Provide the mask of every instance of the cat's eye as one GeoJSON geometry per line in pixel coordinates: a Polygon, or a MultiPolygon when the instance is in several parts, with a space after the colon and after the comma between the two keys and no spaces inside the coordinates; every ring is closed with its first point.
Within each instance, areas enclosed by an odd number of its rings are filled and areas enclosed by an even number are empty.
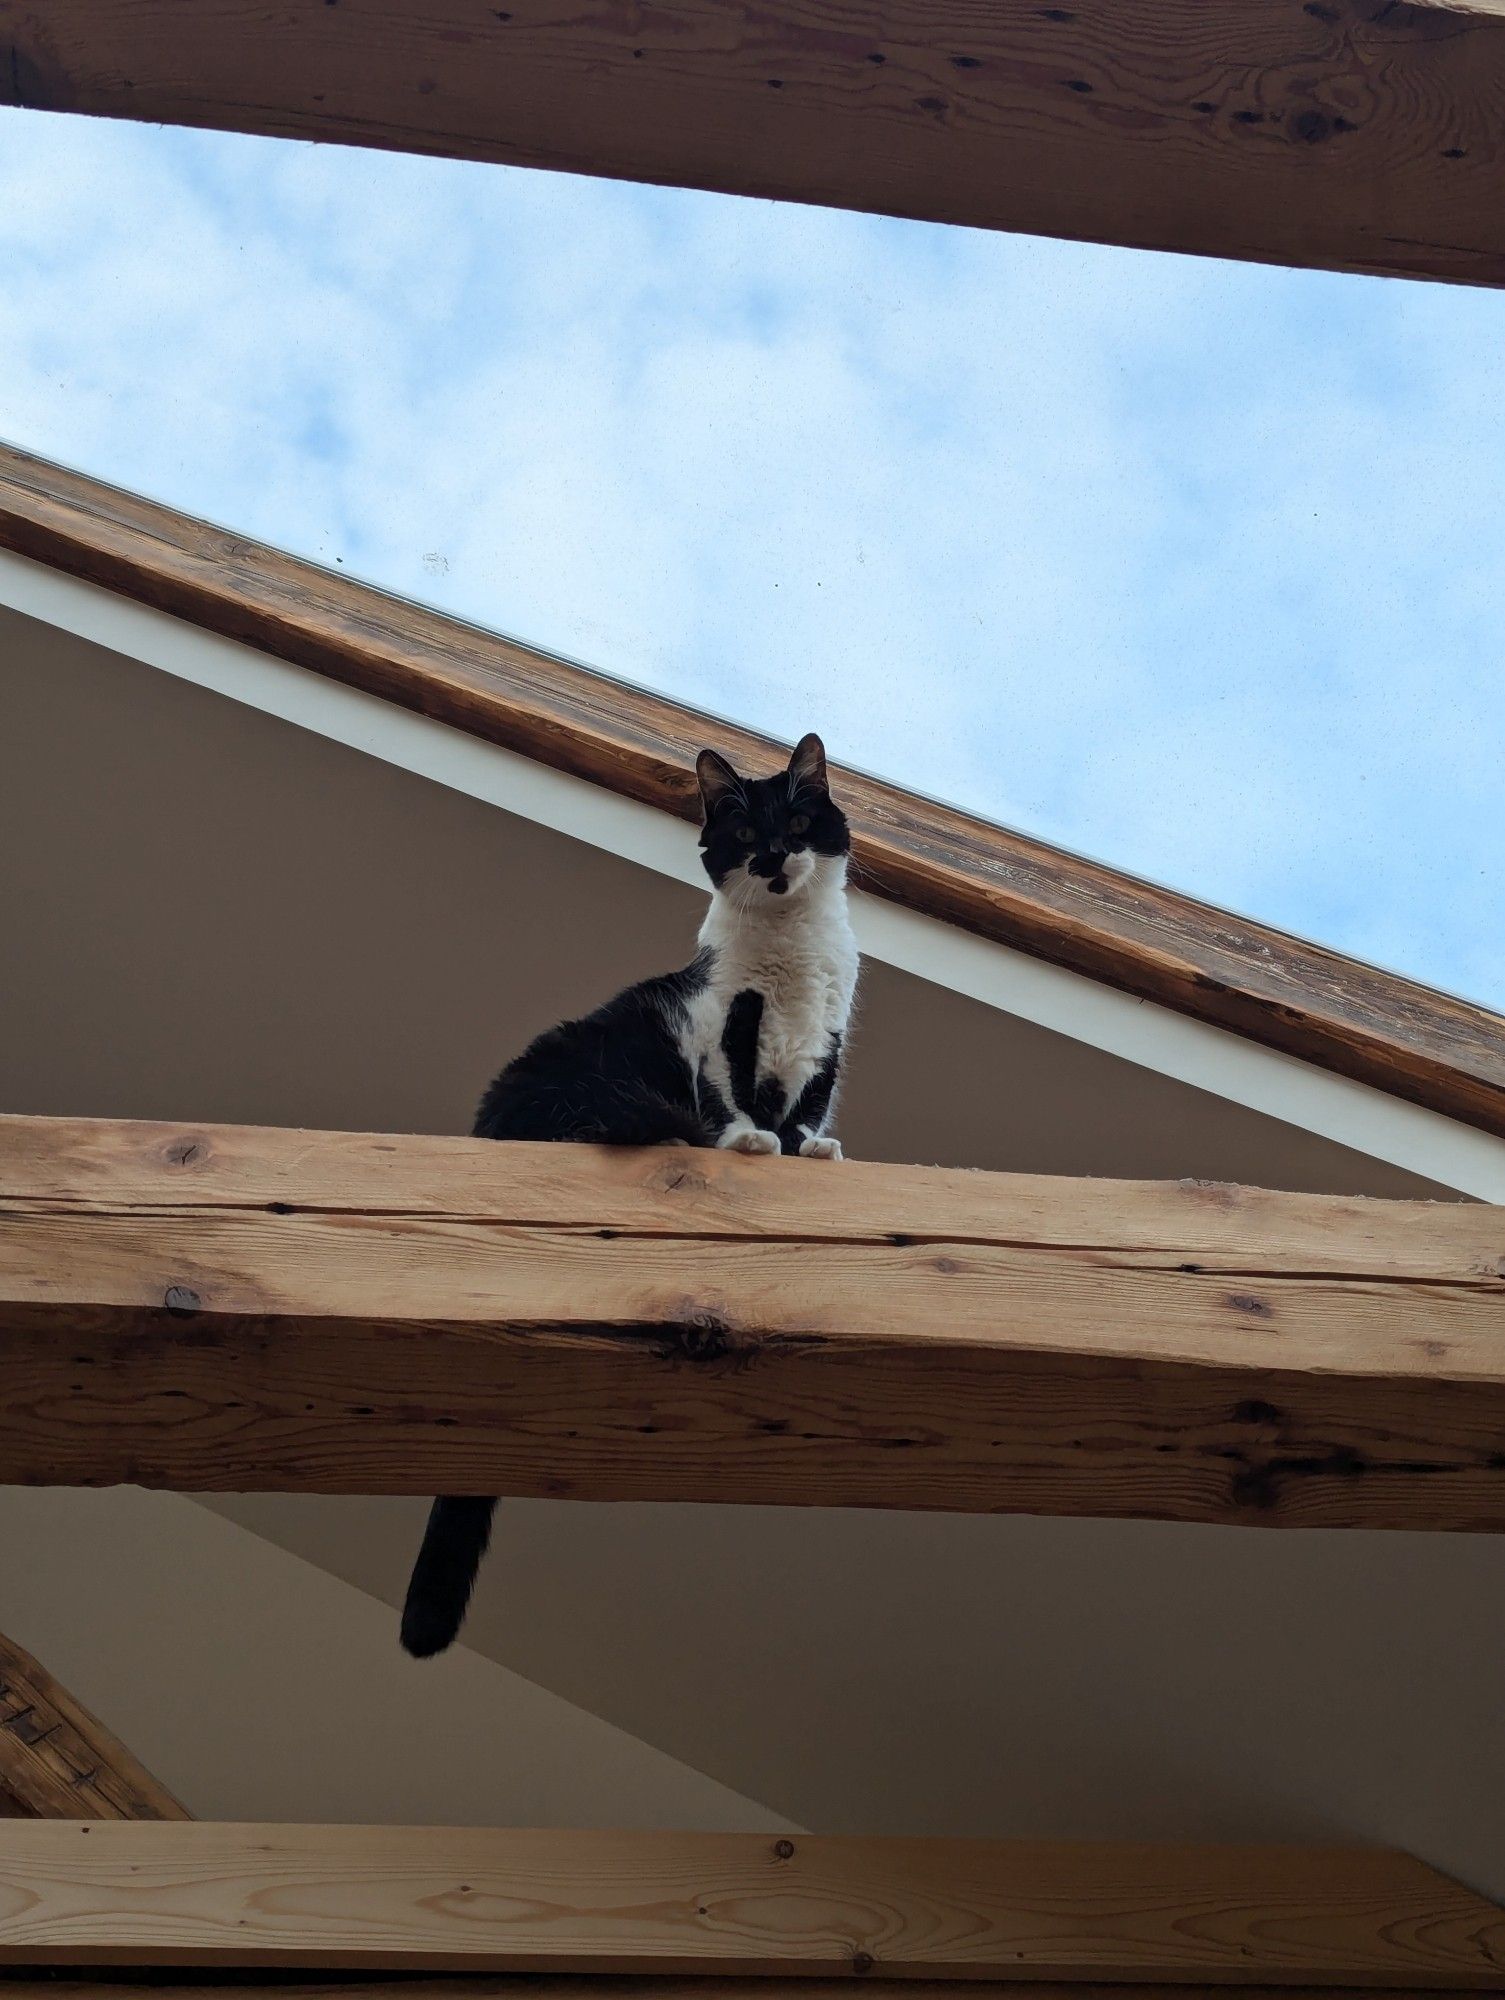
{"type": "Polygon", "coordinates": [[[752,844],[755,838],[755,831],[751,826],[743,825],[736,828],[736,838],[745,845],[752,844]]]}
{"type": "Polygon", "coordinates": [[[794,814],[789,821],[789,828],[792,833],[800,834],[806,831],[811,823],[808,816],[804,814],[794,814]]]}

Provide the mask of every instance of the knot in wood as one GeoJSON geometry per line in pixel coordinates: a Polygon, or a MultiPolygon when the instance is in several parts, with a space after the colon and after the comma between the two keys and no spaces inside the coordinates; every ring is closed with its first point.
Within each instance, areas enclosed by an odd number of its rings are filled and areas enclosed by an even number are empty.
{"type": "Polygon", "coordinates": [[[735,1330],[724,1313],[715,1306],[691,1304],[685,1307],[680,1315],[660,1328],[660,1350],[666,1359],[687,1361],[696,1364],[714,1363],[726,1359],[740,1351],[735,1330]]]}

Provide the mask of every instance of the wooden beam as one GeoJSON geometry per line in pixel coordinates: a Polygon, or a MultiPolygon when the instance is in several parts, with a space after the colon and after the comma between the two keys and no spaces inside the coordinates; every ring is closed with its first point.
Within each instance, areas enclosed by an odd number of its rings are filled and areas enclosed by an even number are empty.
{"type": "Polygon", "coordinates": [[[599,1973],[816,1976],[835,1972],[958,1979],[1042,1978],[1424,1984],[1499,1990],[1505,1979],[1505,1913],[1410,1857],[1380,1849],[1145,1846],[385,1827],[93,1826],[18,1822],[0,1826],[0,1963],[599,1973]]]}
{"type": "Polygon", "coordinates": [[[1354,0],[1082,0],[1065,7],[950,0],[662,0],[627,8],[607,0],[518,0],[502,9],[463,0],[396,0],[381,9],[297,0],[271,11],[226,0],[0,0],[0,103],[459,156],[796,200],[955,223],[1271,262],[1498,284],[1505,280],[1505,10],[1497,0],[1391,5],[1354,0]]]}
{"type": "Polygon", "coordinates": [[[191,1817],[178,1800],[32,1656],[13,1641],[0,1634],[0,1797],[5,1817],[75,1820],[186,1820],[191,1817]]]}
{"type": "Polygon", "coordinates": [[[478,1141],[8,1118],[0,1127],[0,1480],[39,1483],[371,1493],[488,1492],[558,1497],[880,1506],[1333,1527],[1505,1529],[1505,1211],[1491,1207],[1274,1195],[1220,1186],[1093,1182],[677,1151],[505,1146],[478,1141]]]}
{"type": "MultiPolygon", "coordinates": [[[[836,782],[855,829],[855,881],[865,891],[1505,1137],[1505,1017],[859,774],[841,771],[836,782]]],[[[709,740],[748,770],[777,768],[789,747],[417,606],[0,444],[0,546],[683,819],[698,814],[693,757],[709,740]]]]}
{"type": "MultiPolygon", "coordinates": [[[[334,1975],[310,1981],[296,1968],[257,1979],[245,1972],[190,1982],[180,1973],[155,1982],[143,1972],[126,1981],[113,1980],[111,1968],[78,1969],[79,1977],[32,1977],[0,1968],[0,1991],[6,2000],[848,2000],[851,1974],[799,1979],[763,1975],[702,1978],[631,1975],[411,1974],[378,1972],[349,1978],[334,1975]]],[[[1171,1983],[1095,1979],[993,1979],[867,1978],[860,1981],[866,2000],[1220,2000],[1236,1982],[1223,1976],[1171,1983]]],[[[1397,1986],[1344,1980],[1338,1983],[1235,1984],[1239,2000],[1397,2000],[1397,1986]]],[[[1401,1991],[1412,2000],[1458,1991],[1457,1983],[1434,1984],[1429,1974],[1423,1981],[1408,1977],[1401,1991]]]]}

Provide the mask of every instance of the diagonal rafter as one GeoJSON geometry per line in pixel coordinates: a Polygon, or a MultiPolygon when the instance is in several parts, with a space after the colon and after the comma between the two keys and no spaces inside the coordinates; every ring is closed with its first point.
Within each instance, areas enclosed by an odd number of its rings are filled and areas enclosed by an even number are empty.
{"type": "Polygon", "coordinates": [[[187,1821],[191,1816],[184,1806],[22,1646],[0,1634],[0,1816],[26,1819],[187,1821]]]}
{"type": "MultiPolygon", "coordinates": [[[[3,444],[0,448],[0,547],[681,819],[699,814],[693,757],[709,740],[750,769],[786,760],[789,746],[447,617],[3,444]]],[[[844,770],[838,784],[856,832],[856,878],[862,890],[1501,1137],[1505,1135],[1505,1019],[1497,1013],[860,774],[844,770]]]]}

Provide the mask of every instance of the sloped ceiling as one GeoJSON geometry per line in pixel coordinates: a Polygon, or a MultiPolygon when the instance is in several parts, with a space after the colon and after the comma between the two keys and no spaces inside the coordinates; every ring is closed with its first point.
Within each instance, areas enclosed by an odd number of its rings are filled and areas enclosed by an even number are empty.
{"type": "MultiPolygon", "coordinates": [[[[688,1508],[507,1505],[468,1635],[477,1654],[415,1668],[398,1656],[392,1611],[422,1519],[417,1502],[242,1496],[205,1505],[168,1496],[0,1494],[0,1616],[201,1810],[297,1812],[346,1772],[337,1817],[523,1819],[775,1814],[822,1829],[1372,1839],[1405,1845],[1488,1890],[1505,1894],[1504,1546],[1489,1538],[1264,1534],[1154,1525],[688,1508]],[[214,1762],[238,1702],[250,1747],[234,1780],[214,1762]],[[199,1529],[224,1536],[222,1574],[166,1603],[168,1580],[213,1573],[199,1529]],[[380,1756],[408,1731],[429,1777],[380,1756]],[[340,1750],[321,1768],[312,1745],[324,1713],[340,1750]],[[480,1741],[502,1761],[471,1768],[480,1741]]],[[[488,1072],[544,1023],[686,953],[698,897],[639,868],[9,614],[0,630],[0,925],[24,942],[4,995],[0,1101],[7,1109],[459,1131],[488,1072]]],[[[1224,1177],[1320,1191],[1440,1193],[1393,1169],[910,977],[871,967],[842,1126],[851,1150],[871,1156],[1079,1173],[1224,1177]]]]}
{"type": "Polygon", "coordinates": [[[623,1824],[757,1830],[785,1825],[776,1815],[474,1652],[458,1650],[427,1674],[391,1644],[391,1617],[364,1592],[179,1496],[124,1489],[102,1492],[0,1488],[0,1619],[7,1634],[32,1652],[202,1818],[572,1826],[623,1824]]]}
{"type": "MultiPolygon", "coordinates": [[[[1499,1701],[1499,1662],[1505,1658],[1505,1546],[1489,1536],[1293,1534],[1144,1523],[507,1502],[466,1633],[468,1644],[815,1830],[1172,1839],[1370,1840],[1408,1847],[1495,1895],[1505,1895],[1505,1708],[1499,1701]]],[[[205,1503],[396,1604],[421,1524],[421,1503],[248,1495],[205,1503]]]]}

